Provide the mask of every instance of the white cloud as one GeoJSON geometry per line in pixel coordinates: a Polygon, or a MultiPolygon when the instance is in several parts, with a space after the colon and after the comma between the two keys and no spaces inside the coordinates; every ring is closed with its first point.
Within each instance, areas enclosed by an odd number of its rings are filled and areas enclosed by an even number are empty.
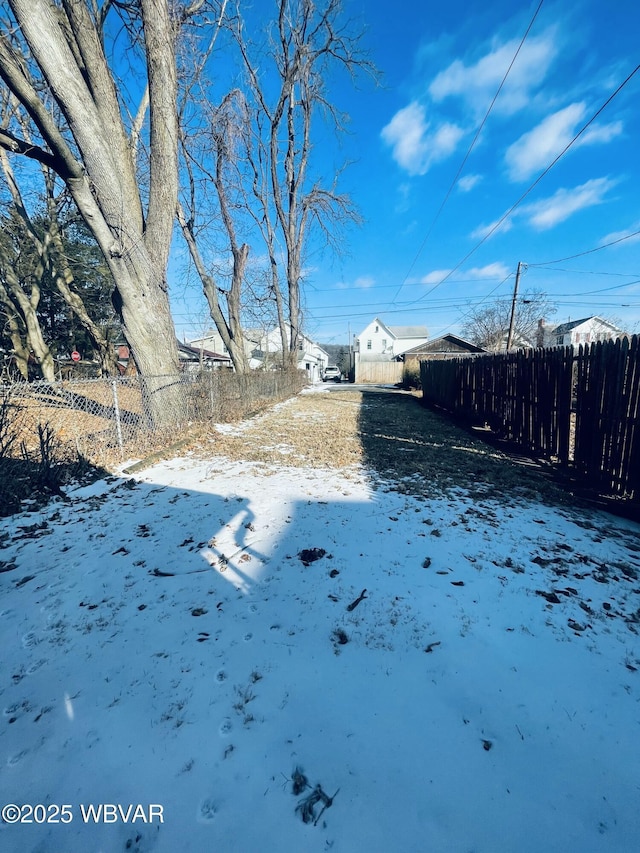
{"type": "Polygon", "coordinates": [[[419,283],[428,285],[433,284],[438,284],[444,279],[451,273],[451,269],[444,269],[442,270],[434,270],[424,276],[420,278],[419,283]]]}
{"type": "Polygon", "coordinates": [[[336,289],[343,290],[349,290],[354,288],[359,289],[369,289],[375,285],[375,278],[369,275],[364,275],[357,278],[351,282],[347,281],[340,281],[335,284],[336,289]]]}
{"type": "Polygon", "coordinates": [[[371,276],[361,276],[356,278],[353,284],[354,288],[367,289],[375,285],[375,279],[371,276]]]}
{"type": "MultiPolygon", "coordinates": [[[[448,97],[460,97],[478,109],[487,109],[517,50],[519,41],[514,40],[495,46],[476,63],[468,65],[458,59],[435,77],[429,88],[429,94],[438,103],[448,97]]],[[[530,39],[523,45],[511,69],[495,106],[501,112],[511,114],[527,106],[531,98],[531,93],[544,79],[558,51],[553,30],[549,30],[541,36],[530,39]]]]}
{"type": "Polygon", "coordinates": [[[613,243],[618,241],[623,242],[623,245],[640,242],[640,233],[635,233],[640,231],[640,221],[633,223],[628,229],[620,231],[612,232],[603,237],[599,242],[602,245],[613,243]]]}
{"type": "MultiPolygon", "coordinates": [[[[509,176],[512,181],[526,180],[534,173],[547,167],[571,142],[586,114],[586,105],[580,102],[570,105],[548,116],[534,129],[524,134],[506,150],[505,159],[509,176]]],[[[615,122],[607,125],[599,125],[589,129],[577,140],[576,145],[582,145],[608,142],[622,133],[622,122],[615,122]]]]}
{"type": "Polygon", "coordinates": [[[479,226],[471,234],[472,239],[484,239],[496,233],[505,233],[511,230],[513,226],[512,221],[509,217],[501,223],[499,218],[488,224],[479,226]]]}
{"type": "Polygon", "coordinates": [[[608,178],[597,178],[570,189],[562,188],[556,191],[552,196],[518,208],[504,221],[498,219],[491,223],[479,227],[470,235],[475,239],[484,239],[495,233],[505,233],[511,230],[517,218],[525,219],[529,225],[540,231],[547,230],[564,221],[581,210],[598,205],[606,201],[606,195],[619,181],[608,178]]]}
{"type": "Polygon", "coordinates": [[[464,132],[458,126],[445,122],[434,128],[427,122],[425,107],[414,101],[397,112],[381,132],[382,139],[392,150],[392,156],[399,166],[412,175],[425,175],[433,163],[446,159],[455,149],[464,132]]]}
{"type": "Polygon", "coordinates": [[[580,137],[579,142],[580,145],[595,143],[605,143],[609,142],[616,137],[621,135],[623,131],[623,123],[620,121],[604,125],[597,125],[590,128],[580,137]]]}
{"type": "Polygon", "coordinates": [[[526,217],[530,225],[539,230],[546,230],[564,221],[581,210],[601,204],[605,201],[606,194],[615,186],[617,182],[608,178],[596,178],[572,189],[560,188],[552,196],[521,208],[520,214],[526,217]]]}
{"type": "MultiPolygon", "coordinates": [[[[502,279],[507,277],[511,271],[503,264],[499,262],[495,262],[484,266],[471,268],[465,271],[456,270],[455,277],[456,281],[466,281],[502,279]]],[[[452,271],[449,269],[442,269],[440,270],[434,270],[419,279],[421,284],[438,284],[450,275],[452,271]]]]}
{"type": "Polygon", "coordinates": [[[425,149],[424,138],[427,128],[424,108],[415,102],[395,113],[389,124],[385,126],[381,132],[382,140],[393,149],[393,156],[397,163],[412,174],[418,174],[425,155],[425,149]]]}
{"type": "Polygon", "coordinates": [[[465,278],[470,280],[475,279],[502,279],[507,277],[512,272],[505,265],[499,262],[495,262],[484,266],[472,268],[461,275],[460,278],[465,278]]]}
{"type": "Polygon", "coordinates": [[[458,188],[463,192],[468,192],[472,190],[476,185],[482,181],[482,176],[477,174],[472,174],[470,175],[466,175],[458,181],[458,188]]]}
{"type": "Polygon", "coordinates": [[[574,134],[574,129],[579,121],[584,117],[586,110],[584,103],[575,103],[547,117],[534,129],[524,134],[506,150],[505,158],[510,179],[514,181],[524,180],[536,171],[545,167],[568,145],[574,134]]]}

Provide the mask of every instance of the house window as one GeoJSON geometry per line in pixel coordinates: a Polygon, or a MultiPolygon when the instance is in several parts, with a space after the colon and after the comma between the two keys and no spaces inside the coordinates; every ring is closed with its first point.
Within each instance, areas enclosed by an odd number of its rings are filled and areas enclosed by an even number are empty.
{"type": "Polygon", "coordinates": [[[378,333],[379,331],[379,327],[377,324],[375,327],[375,333],[378,333]]]}
{"type": "Polygon", "coordinates": [[[561,335],[556,337],[556,344],[560,346],[563,345],[563,336],[561,335]]]}
{"type": "Polygon", "coordinates": [[[381,343],[382,345],[383,350],[386,349],[387,343],[386,339],[382,339],[381,343]]]}
{"type": "Polygon", "coordinates": [[[367,350],[371,350],[372,348],[372,342],[369,338],[369,340],[367,340],[367,350]]]}

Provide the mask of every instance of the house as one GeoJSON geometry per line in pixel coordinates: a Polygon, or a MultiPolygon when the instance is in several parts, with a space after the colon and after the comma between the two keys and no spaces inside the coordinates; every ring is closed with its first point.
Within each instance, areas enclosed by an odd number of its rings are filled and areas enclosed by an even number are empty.
{"type": "Polygon", "coordinates": [[[436,360],[462,356],[474,356],[488,352],[483,348],[475,345],[453,334],[448,334],[421,344],[408,350],[396,357],[400,361],[407,363],[425,360],[436,360]]]}
{"type": "MultiPolygon", "coordinates": [[[[270,369],[282,365],[282,345],[279,327],[273,327],[269,329],[245,329],[244,334],[245,350],[251,369],[270,369]]],[[[306,371],[308,377],[311,382],[320,381],[325,367],[329,364],[330,358],[327,352],[305,335],[301,334],[298,344],[298,368],[306,371]]],[[[191,346],[196,348],[203,347],[217,352],[228,353],[217,330],[208,331],[203,338],[191,341],[191,346]]]]}
{"type": "MultiPolygon", "coordinates": [[[[254,330],[248,330],[245,334],[248,340],[251,340],[254,346],[250,353],[250,364],[252,368],[267,368],[282,365],[282,343],[280,329],[276,327],[266,331],[254,330]]],[[[315,382],[319,381],[330,360],[329,354],[305,334],[301,333],[298,342],[297,365],[299,370],[305,370],[310,381],[315,382]]]]}
{"type": "Polygon", "coordinates": [[[412,348],[426,342],[428,338],[428,329],[424,326],[389,326],[376,317],[357,337],[355,349],[359,355],[361,361],[391,361],[399,355],[412,348]]]}
{"type": "Polygon", "coordinates": [[[299,346],[298,361],[298,368],[306,371],[310,381],[315,382],[321,380],[325,369],[330,364],[330,356],[320,345],[312,341],[303,335],[299,346]]]}
{"type": "MultiPolygon", "coordinates": [[[[205,369],[209,370],[224,367],[228,368],[232,366],[230,357],[216,352],[197,347],[193,347],[178,340],[177,343],[180,369],[190,371],[205,369]]],[[[130,351],[127,343],[118,343],[115,347],[119,372],[124,375],[135,375],[137,371],[133,360],[130,356],[130,351]]]]}
{"type": "Polygon", "coordinates": [[[596,316],[591,316],[578,320],[570,321],[554,326],[547,326],[544,319],[539,320],[536,341],[537,346],[547,347],[562,346],[575,346],[616,339],[623,336],[624,332],[608,321],[596,316]]]}
{"type": "Polygon", "coordinates": [[[377,317],[355,338],[353,371],[355,383],[368,382],[372,383],[393,384],[401,382],[403,365],[396,359],[405,352],[427,342],[428,332],[426,326],[389,326],[377,317]]]}
{"type": "Polygon", "coordinates": [[[231,356],[198,347],[194,347],[178,341],[178,353],[180,362],[180,366],[182,370],[192,371],[207,370],[223,368],[232,368],[231,356]]]}

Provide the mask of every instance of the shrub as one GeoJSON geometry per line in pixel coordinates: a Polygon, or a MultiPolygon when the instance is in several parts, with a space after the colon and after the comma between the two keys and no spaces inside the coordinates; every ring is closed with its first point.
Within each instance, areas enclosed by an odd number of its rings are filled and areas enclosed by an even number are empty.
{"type": "Polygon", "coordinates": [[[421,390],[422,386],[421,387],[420,367],[419,362],[415,360],[411,360],[410,362],[405,362],[403,369],[402,380],[402,387],[409,390],[421,390]]]}

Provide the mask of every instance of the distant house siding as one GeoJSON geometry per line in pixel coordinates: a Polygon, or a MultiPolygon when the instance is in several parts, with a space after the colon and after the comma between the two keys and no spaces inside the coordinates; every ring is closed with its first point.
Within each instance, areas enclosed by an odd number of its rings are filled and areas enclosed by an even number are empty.
{"type": "Polygon", "coordinates": [[[570,321],[554,326],[546,326],[545,321],[540,321],[538,329],[537,340],[537,346],[576,346],[585,345],[612,340],[622,337],[625,333],[607,321],[595,316],[574,321],[570,321]]]}

